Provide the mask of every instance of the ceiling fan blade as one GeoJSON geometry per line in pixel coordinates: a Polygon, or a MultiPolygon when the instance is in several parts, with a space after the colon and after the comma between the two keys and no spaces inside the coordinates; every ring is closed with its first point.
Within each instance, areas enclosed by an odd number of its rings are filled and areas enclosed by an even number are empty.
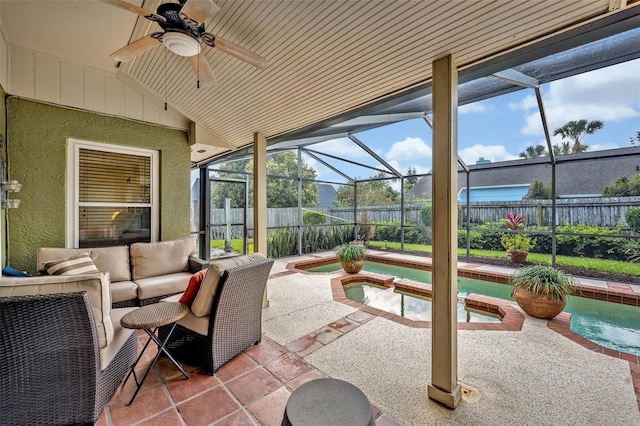
{"type": "Polygon", "coordinates": [[[145,9],[132,4],[126,1],[120,0],[98,0],[100,1],[112,5],[139,15],[156,22],[166,22],[166,19],[162,16],[145,9]]]}
{"type": "Polygon", "coordinates": [[[211,0],[187,0],[180,12],[185,15],[192,20],[198,23],[201,23],[208,18],[219,11],[221,9],[211,0]]]}
{"type": "Polygon", "coordinates": [[[153,37],[159,33],[154,33],[133,42],[115,52],[110,55],[114,60],[122,62],[127,62],[135,57],[160,44],[161,42],[156,38],[153,37]]]}
{"type": "Polygon", "coordinates": [[[257,68],[261,69],[265,68],[267,64],[265,59],[259,55],[251,51],[236,44],[220,38],[218,37],[214,37],[214,47],[226,53],[244,61],[257,68]]]}
{"type": "Polygon", "coordinates": [[[198,53],[200,54],[187,57],[197,75],[199,80],[202,85],[206,87],[210,87],[216,84],[216,81],[208,62],[206,58],[202,52],[198,53]]]}

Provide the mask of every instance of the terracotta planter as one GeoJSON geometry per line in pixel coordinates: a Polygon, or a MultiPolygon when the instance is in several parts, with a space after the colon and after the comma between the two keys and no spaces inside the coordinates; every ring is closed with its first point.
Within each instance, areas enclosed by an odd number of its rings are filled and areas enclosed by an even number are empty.
{"type": "Polygon", "coordinates": [[[506,251],[508,260],[512,263],[523,263],[525,262],[528,255],[528,252],[524,251],[506,251]]]}
{"type": "Polygon", "coordinates": [[[542,296],[533,294],[531,291],[520,288],[515,288],[513,294],[514,298],[520,307],[528,314],[534,317],[544,319],[550,319],[562,312],[566,304],[566,297],[564,301],[552,300],[550,296],[542,296]]]}
{"type": "Polygon", "coordinates": [[[360,260],[362,261],[348,262],[341,262],[342,267],[345,271],[345,272],[353,274],[361,271],[364,265],[364,260],[360,260]]]}

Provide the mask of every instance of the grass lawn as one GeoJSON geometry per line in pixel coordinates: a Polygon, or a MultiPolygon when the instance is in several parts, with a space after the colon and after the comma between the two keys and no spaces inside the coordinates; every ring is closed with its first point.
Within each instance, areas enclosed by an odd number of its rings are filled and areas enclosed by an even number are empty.
{"type": "MultiPolygon", "coordinates": [[[[556,256],[556,264],[559,266],[571,267],[610,273],[627,275],[640,276],[640,263],[636,263],[614,260],[585,258],[581,257],[560,256],[556,256]]],[[[502,259],[506,259],[505,251],[477,250],[472,249],[469,256],[502,259]]],[[[431,253],[432,249],[431,245],[409,244],[404,244],[404,251],[431,253]]],[[[551,261],[551,255],[542,253],[529,253],[527,261],[538,263],[547,263],[551,261]]],[[[400,242],[390,242],[370,241],[369,246],[373,248],[378,248],[386,246],[390,249],[395,250],[400,250],[400,242]]],[[[466,249],[458,249],[458,255],[462,256],[466,256],[466,249]]]]}
{"type": "MultiPolygon", "coordinates": [[[[231,247],[234,252],[239,253],[244,253],[243,239],[231,239],[231,247]]],[[[211,249],[217,249],[224,250],[225,246],[225,240],[211,240],[211,249]]],[[[248,243],[248,253],[253,253],[253,242],[251,238],[248,243]]]]}

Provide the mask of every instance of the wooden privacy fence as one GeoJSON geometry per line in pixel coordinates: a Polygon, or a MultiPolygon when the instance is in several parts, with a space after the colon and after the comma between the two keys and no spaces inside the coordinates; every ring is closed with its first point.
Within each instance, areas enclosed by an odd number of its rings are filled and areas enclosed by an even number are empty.
{"type": "MultiPolygon", "coordinates": [[[[626,228],[625,212],[631,207],[640,206],[640,197],[622,197],[618,198],[556,199],[557,225],[568,224],[575,225],[582,224],[609,227],[614,227],[620,224],[626,228]]],[[[488,222],[498,222],[510,212],[517,212],[525,216],[529,225],[551,226],[552,200],[523,200],[504,202],[470,202],[469,216],[472,224],[480,224],[488,222]]],[[[268,208],[267,227],[297,226],[299,222],[298,208],[268,208]]],[[[357,209],[359,215],[366,210],[371,222],[385,222],[400,221],[400,204],[390,206],[376,206],[357,209]]],[[[354,223],[354,208],[306,208],[302,210],[320,212],[326,216],[326,224],[354,223]]],[[[405,207],[405,224],[421,223],[420,212],[423,205],[408,203],[405,207]]],[[[223,225],[227,223],[224,209],[211,209],[211,225],[223,225]]],[[[230,209],[230,224],[243,224],[243,209],[230,209]]],[[[466,221],[466,205],[459,202],[459,227],[464,228],[466,221]]],[[[253,228],[253,208],[247,211],[247,228],[253,228]]],[[[241,232],[241,227],[234,227],[233,233],[241,232]]]]}

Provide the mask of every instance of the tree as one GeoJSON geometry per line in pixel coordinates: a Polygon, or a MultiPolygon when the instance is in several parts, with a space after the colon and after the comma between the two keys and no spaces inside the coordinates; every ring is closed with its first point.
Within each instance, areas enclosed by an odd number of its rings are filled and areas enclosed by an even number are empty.
{"type": "Polygon", "coordinates": [[[417,182],[418,181],[418,177],[416,176],[417,172],[415,168],[410,166],[409,168],[408,166],[407,174],[404,181],[405,185],[404,192],[408,192],[417,182]]]}
{"type": "Polygon", "coordinates": [[[559,155],[566,155],[571,153],[571,148],[569,142],[564,142],[562,143],[553,145],[553,149],[554,155],[558,156],[559,155]]]}
{"type": "Polygon", "coordinates": [[[615,197],[640,196],[640,173],[636,173],[631,180],[626,176],[622,176],[617,179],[615,183],[604,188],[602,194],[603,197],[615,197]]]}
{"type": "MultiPolygon", "coordinates": [[[[267,206],[271,208],[286,207],[293,207],[298,205],[297,176],[298,172],[297,157],[293,151],[286,151],[270,155],[267,159],[267,166],[268,174],[275,177],[267,177],[267,206]]],[[[211,190],[211,198],[214,207],[223,208],[225,198],[231,198],[231,208],[243,207],[244,203],[244,196],[241,185],[226,182],[216,184],[211,190]]],[[[318,184],[312,181],[316,176],[316,171],[302,160],[302,207],[316,207],[318,200],[318,184]]],[[[230,172],[223,177],[240,179],[245,180],[246,174],[233,174],[234,170],[251,173],[253,169],[253,160],[244,160],[223,164],[220,169],[230,172]]],[[[253,181],[249,180],[249,193],[253,192],[253,181]]],[[[252,207],[252,200],[249,196],[249,207],[252,207]]]]}
{"type": "MultiPolygon", "coordinates": [[[[298,187],[297,183],[298,169],[297,156],[294,151],[285,151],[269,156],[267,160],[267,170],[269,175],[279,176],[277,177],[267,177],[267,207],[273,208],[284,207],[293,207],[298,205],[298,187]]],[[[318,201],[318,183],[310,181],[316,178],[316,172],[302,158],[302,207],[312,207],[317,205],[318,201]]]]}
{"type": "MultiPolygon", "coordinates": [[[[400,201],[400,194],[392,188],[388,180],[371,180],[369,181],[359,181],[357,184],[357,202],[358,206],[378,206],[398,204],[400,201]]],[[[352,186],[341,186],[336,192],[336,199],[335,204],[340,207],[350,207],[354,206],[354,202],[353,198],[354,192],[352,186]]],[[[372,179],[386,177],[384,173],[379,172],[369,178],[372,179]]]]}
{"type": "Polygon", "coordinates": [[[546,186],[542,181],[534,180],[530,187],[525,199],[551,199],[551,181],[546,186]]]}
{"type": "MultiPolygon", "coordinates": [[[[236,208],[244,206],[245,200],[245,195],[241,184],[221,183],[215,182],[211,189],[211,198],[212,208],[225,208],[225,199],[228,198],[231,200],[231,207],[236,208]]],[[[218,169],[225,171],[220,174],[222,178],[229,179],[235,179],[245,181],[248,176],[244,173],[232,173],[235,172],[245,172],[249,167],[250,160],[240,160],[223,163],[218,169]]],[[[249,196],[249,208],[253,202],[249,196]]]]}
{"type": "Polygon", "coordinates": [[[631,137],[630,138],[630,143],[632,146],[636,146],[636,144],[639,144],[640,146],[640,131],[637,131],[635,135],[631,137]]]}
{"type": "Polygon", "coordinates": [[[520,153],[519,156],[522,158],[535,158],[544,156],[548,156],[545,145],[539,144],[535,146],[531,146],[527,147],[525,151],[520,153]]]}
{"type": "Polygon", "coordinates": [[[570,121],[563,126],[555,129],[554,131],[554,135],[561,135],[562,139],[573,143],[572,148],[572,153],[577,153],[586,151],[588,149],[588,145],[582,144],[582,139],[587,135],[593,134],[598,130],[603,128],[604,125],[602,121],[598,120],[588,121],[584,118],[579,120],[574,120],[570,121]]]}

